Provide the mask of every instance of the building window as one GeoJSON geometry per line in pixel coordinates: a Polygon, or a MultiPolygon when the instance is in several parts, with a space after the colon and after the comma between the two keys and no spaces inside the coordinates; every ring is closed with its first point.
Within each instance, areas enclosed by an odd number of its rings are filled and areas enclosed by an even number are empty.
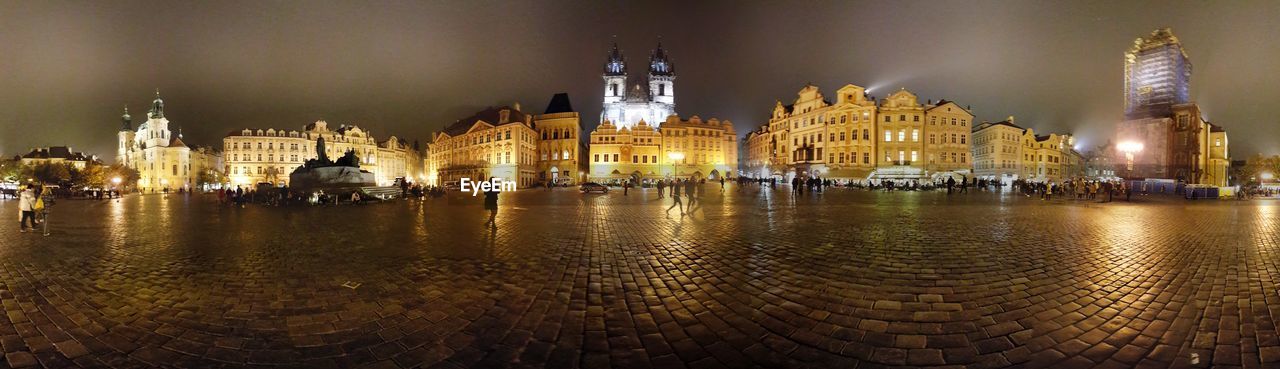
{"type": "Polygon", "coordinates": [[[912,150],[911,153],[911,161],[914,162],[918,160],[918,153],[916,150],[912,150]]]}
{"type": "Polygon", "coordinates": [[[884,129],[884,141],[887,142],[892,142],[892,135],[890,130],[886,129],[885,131],[884,129]]]}
{"type": "Polygon", "coordinates": [[[593,154],[593,161],[596,162],[600,162],[600,155],[598,154],[593,154]]]}
{"type": "Polygon", "coordinates": [[[614,162],[618,162],[619,160],[619,154],[612,154],[612,161],[614,162]]]}
{"type": "Polygon", "coordinates": [[[919,130],[917,129],[913,129],[912,132],[912,142],[919,142],[919,130]]]}
{"type": "Polygon", "coordinates": [[[905,131],[904,129],[900,129],[898,132],[898,141],[901,142],[905,142],[905,131]]]}

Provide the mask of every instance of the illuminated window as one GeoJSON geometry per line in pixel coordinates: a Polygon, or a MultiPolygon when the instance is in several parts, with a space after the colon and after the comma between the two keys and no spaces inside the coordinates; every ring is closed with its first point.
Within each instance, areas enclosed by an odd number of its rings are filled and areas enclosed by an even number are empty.
{"type": "Polygon", "coordinates": [[[891,142],[892,140],[892,135],[890,130],[886,129],[885,131],[884,129],[884,141],[887,142],[891,142]]]}
{"type": "Polygon", "coordinates": [[[905,140],[905,131],[904,129],[900,129],[898,132],[898,141],[900,142],[904,142],[905,140]]]}
{"type": "Polygon", "coordinates": [[[912,132],[912,142],[919,142],[919,130],[917,129],[913,129],[912,132]]]}

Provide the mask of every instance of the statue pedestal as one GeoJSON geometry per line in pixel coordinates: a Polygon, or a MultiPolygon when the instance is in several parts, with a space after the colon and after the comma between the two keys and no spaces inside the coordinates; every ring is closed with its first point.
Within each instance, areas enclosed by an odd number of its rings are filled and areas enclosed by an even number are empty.
{"type": "Polygon", "coordinates": [[[290,187],[296,191],[311,192],[322,190],[333,192],[345,190],[351,190],[362,187],[371,187],[376,185],[374,174],[362,170],[357,167],[337,166],[326,166],[328,167],[300,168],[290,174],[290,187]]]}

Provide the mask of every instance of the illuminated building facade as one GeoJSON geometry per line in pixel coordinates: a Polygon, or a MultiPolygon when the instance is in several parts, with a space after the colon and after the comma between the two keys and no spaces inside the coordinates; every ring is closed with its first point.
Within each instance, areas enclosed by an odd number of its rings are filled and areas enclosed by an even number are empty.
{"type": "Polygon", "coordinates": [[[138,171],[139,177],[137,188],[143,192],[153,192],[185,190],[191,190],[203,185],[216,185],[210,181],[218,177],[212,173],[222,171],[222,156],[217,151],[209,148],[194,148],[183,142],[180,129],[176,136],[169,128],[170,121],[164,116],[164,102],[157,91],[146,119],[135,131],[132,126],[132,118],[126,106],[122,119],[122,126],[117,135],[118,144],[116,162],[138,171]]]}
{"type": "Polygon", "coordinates": [[[552,99],[544,113],[533,117],[534,129],[538,132],[539,138],[537,145],[538,157],[538,181],[562,185],[572,185],[578,182],[583,171],[581,155],[586,151],[580,139],[581,129],[580,115],[571,106],[568,93],[557,93],[552,99]]]}
{"type": "Polygon", "coordinates": [[[1149,37],[1136,39],[1133,47],[1125,54],[1125,120],[1119,124],[1116,136],[1118,147],[1127,148],[1126,152],[1115,152],[1119,175],[1128,178],[1153,178],[1174,179],[1185,183],[1224,186],[1228,184],[1230,160],[1226,132],[1222,127],[1211,123],[1204,118],[1198,105],[1189,99],[1191,64],[1180,42],[1168,28],[1155,30],[1149,37]]]}
{"type": "Polygon", "coordinates": [[[1083,158],[1074,148],[1075,141],[1071,135],[1061,134],[1037,135],[1033,129],[1020,127],[1014,123],[1014,117],[1010,117],[1004,121],[992,123],[985,122],[975,127],[972,134],[973,138],[974,175],[978,178],[996,180],[1007,184],[1015,180],[1024,180],[1034,182],[1059,182],[1083,175],[1083,158]]]}
{"type": "Polygon", "coordinates": [[[860,86],[846,85],[837,91],[835,103],[831,103],[816,86],[808,85],[799,91],[795,102],[786,106],[777,101],[768,124],[748,136],[747,161],[763,167],[747,171],[750,176],[816,176],[826,178],[857,180],[896,179],[927,179],[944,175],[963,175],[971,173],[969,125],[973,118],[968,109],[946,100],[921,104],[913,93],[904,89],[894,92],[879,103],[860,86]]]}
{"type": "Polygon", "coordinates": [[[413,182],[425,180],[422,154],[409,143],[394,136],[381,143],[377,142],[371,133],[355,125],[341,125],[335,129],[330,129],[326,121],[321,120],[304,126],[303,130],[252,129],[248,128],[230,132],[223,140],[227,175],[231,186],[250,186],[262,183],[277,185],[288,185],[290,173],[308,160],[316,158],[316,144],[319,139],[324,138],[326,156],[330,158],[342,157],[347,151],[354,151],[360,162],[361,169],[374,173],[376,183],[381,186],[393,185],[398,178],[413,182]]]}
{"type": "Polygon", "coordinates": [[[600,122],[608,121],[619,128],[631,128],[642,120],[656,126],[665,121],[668,116],[675,115],[674,86],[676,76],[673,63],[659,41],[657,48],[651,53],[647,70],[646,80],[635,82],[629,85],[627,62],[615,43],[606,60],[602,77],[604,82],[603,105],[600,122]]]}
{"type": "Polygon", "coordinates": [[[696,116],[683,120],[675,116],[669,116],[659,127],[642,120],[632,127],[619,127],[607,120],[590,133],[589,180],[600,182],[616,182],[631,181],[637,183],[645,181],[672,177],[715,180],[735,176],[738,166],[738,140],[731,121],[714,119],[704,121],[696,116]]]}
{"type": "Polygon", "coordinates": [[[428,182],[437,185],[457,183],[463,178],[469,178],[474,181],[495,177],[517,183],[518,188],[526,188],[538,183],[538,149],[539,133],[534,127],[533,116],[521,111],[518,103],[513,106],[491,107],[459,120],[435,134],[429,148],[428,182]]]}

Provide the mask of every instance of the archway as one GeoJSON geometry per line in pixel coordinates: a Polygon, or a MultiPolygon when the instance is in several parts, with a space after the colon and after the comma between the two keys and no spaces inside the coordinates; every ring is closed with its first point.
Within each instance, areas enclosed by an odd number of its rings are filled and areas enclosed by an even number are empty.
{"type": "Polygon", "coordinates": [[[710,173],[708,179],[714,180],[719,179],[719,175],[720,175],[717,169],[713,169],[710,173]]]}
{"type": "Polygon", "coordinates": [[[550,181],[549,184],[559,184],[559,171],[558,167],[554,166],[550,168],[549,172],[549,177],[550,181]]]}

